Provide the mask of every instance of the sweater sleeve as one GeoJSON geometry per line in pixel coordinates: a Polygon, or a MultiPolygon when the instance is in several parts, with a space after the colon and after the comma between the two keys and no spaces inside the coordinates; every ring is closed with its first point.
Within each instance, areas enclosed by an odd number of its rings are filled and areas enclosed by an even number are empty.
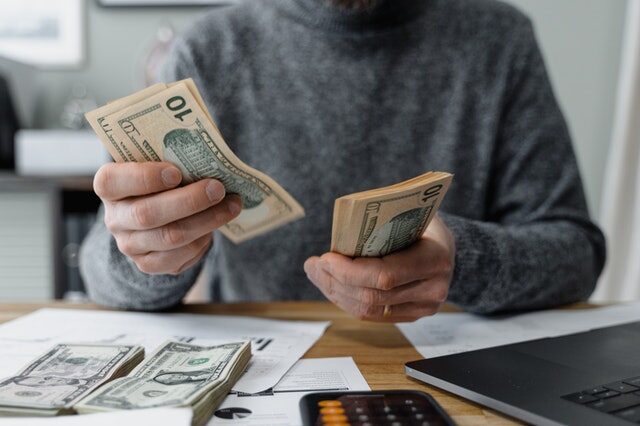
{"type": "MultiPolygon", "coordinates": [[[[202,268],[206,255],[194,266],[178,275],[151,275],[141,272],[132,260],[120,252],[114,239],[104,224],[103,217],[103,208],[101,208],[96,223],[83,243],[80,255],[80,269],[88,293],[91,299],[97,303],[116,308],[143,310],[157,310],[167,308],[180,303],[195,281],[202,268]]],[[[163,69],[163,77],[166,82],[188,77],[193,65],[186,53],[183,44],[179,40],[174,48],[163,69]]]]}
{"type": "Polygon", "coordinates": [[[489,194],[484,220],[472,220],[452,214],[442,214],[443,218],[455,236],[457,249],[455,270],[450,292],[450,301],[472,312],[483,313],[542,308],[586,299],[592,292],[605,261],[605,241],[602,233],[589,217],[580,176],[567,127],[554,95],[532,28],[529,23],[515,46],[502,108],[489,183],[489,194]]]}
{"type": "Polygon", "coordinates": [[[103,217],[103,208],[101,208],[95,224],[83,243],[80,253],[80,270],[89,296],[94,302],[111,307],[124,309],[147,310],[159,310],[179,304],[194,283],[202,267],[204,260],[178,275],[151,275],[141,272],[132,260],[120,252],[113,237],[104,224],[103,217]]]}

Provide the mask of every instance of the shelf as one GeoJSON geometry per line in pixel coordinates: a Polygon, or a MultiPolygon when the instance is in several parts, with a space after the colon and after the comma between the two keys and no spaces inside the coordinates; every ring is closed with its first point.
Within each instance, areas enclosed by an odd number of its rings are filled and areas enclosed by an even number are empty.
{"type": "Polygon", "coordinates": [[[93,176],[24,176],[9,172],[0,172],[0,190],[32,190],[41,188],[46,189],[59,189],[73,191],[82,191],[93,192],[93,176]]]}

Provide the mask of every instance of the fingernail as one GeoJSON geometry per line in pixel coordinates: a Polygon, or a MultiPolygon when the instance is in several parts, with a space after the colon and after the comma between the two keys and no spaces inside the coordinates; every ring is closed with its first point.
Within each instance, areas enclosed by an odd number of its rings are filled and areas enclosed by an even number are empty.
{"type": "Polygon", "coordinates": [[[223,198],[225,194],[225,190],[223,185],[219,182],[215,180],[211,180],[207,185],[205,190],[208,197],[211,202],[218,202],[223,198]]]}
{"type": "Polygon", "coordinates": [[[173,187],[179,184],[181,180],[181,176],[179,171],[174,167],[168,167],[163,169],[161,173],[161,177],[163,181],[167,187],[173,187]]]}
{"type": "Polygon", "coordinates": [[[236,196],[233,196],[229,201],[228,205],[228,209],[230,213],[234,216],[239,215],[242,209],[242,203],[240,197],[236,196]]]}

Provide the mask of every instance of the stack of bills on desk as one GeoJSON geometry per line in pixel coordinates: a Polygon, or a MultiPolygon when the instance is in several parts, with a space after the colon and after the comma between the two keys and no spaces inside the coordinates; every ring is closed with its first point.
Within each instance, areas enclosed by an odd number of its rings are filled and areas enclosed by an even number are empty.
{"type": "Polygon", "coordinates": [[[192,407],[194,413],[192,423],[196,426],[204,424],[226,396],[245,369],[251,356],[250,342],[231,343],[217,346],[205,347],[184,343],[168,341],[164,344],[143,363],[136,368],[129,376],[121,378],[107,384],[86,397],[74,407],[78,413],[88,413],[149,408],[168,406],[179,407],[192,407]]]}
{"type": "Polygon", "coordinates": [[[190,407],[193,411],[192,425],[198,426],[206,423],[244,371],[251,356],[250,342],[227,343],[215,346],[200,346],[168,340],[140,365],[145,351],[139,346],[72,344],[60,344],[48,351],[16,375],[0,382],[0,416],[51,416],[61,414],[90,413],[163,407],[190,407]]]}
{"type": "Polygon", "coordinates": [[[75,404],[108,381],[128,374],[144,357],[144,349],[139,346],[80,344],[58,344],[23,369],[16,375],[0,381],[0,415],[11,415],[50,416],[71,413],[75,404]]]}
{"type": "Polygon", "coordinates": [[[242,162],[229,148],[209,113],[193,80],[189,79],[167,85],[157,84],[126,97],[112,102],[86,114],[87,120],[116,162],[169,161],[181,169],[184,184],[206,178],[220,179],[228,193],[238,194],[242,198],[243,210],[237,218],[220,228],[221,232],[233,242],[238,243],[269,231],[304,216],[304,210],[296,200],[272,178],[242,162]]]}
{"type": "Polygon", "coordinates": [[[230,342],[247,340],[252,342],[252,357],[245,373],[234,386],[234,390],[246,393],[257,393],[273,387],[295,363],[323,334],[330,322],[310,321],[286,321],[237,316],[205,315],[190,314],[113,312],[66,309],[42,309],[33,313],[0,325],[0,378],[11,376],[32,360],[56,344],[68,341],[71,336],[78,341],[102,344],[141,345],[150,354],[167,339],[188,343],[209,346],[230,342]]]}

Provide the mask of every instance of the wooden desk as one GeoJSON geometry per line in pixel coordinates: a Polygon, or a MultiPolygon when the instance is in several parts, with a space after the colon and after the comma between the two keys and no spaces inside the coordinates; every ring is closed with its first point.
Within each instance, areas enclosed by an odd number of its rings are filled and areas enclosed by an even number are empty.
{"type": "MultiPolygon", "coordinates": [[[[305,356],[305,358],[352,356],[372,389],[413,389],[426,391],[433,395],[449,414],[461,425],[513,425],[517,423],[489,410],[450,394],[406,377],[404,373],[404,362],[422,358],[394,325],[364,322],[351,318],[330,304],[323,302],[279,302],[271,303],[215,304],[186,305],[172,311],[179,312],[204,314],[244,315],[291,320],[332,320],[332,325],[320,340],[305,356]]],[[[85,304],[79,305],[56,302],[48,304],[0,304],[0,323],[11,320],[43,307],[91,309],[101,309],[95,305],[85,304]]]]}

